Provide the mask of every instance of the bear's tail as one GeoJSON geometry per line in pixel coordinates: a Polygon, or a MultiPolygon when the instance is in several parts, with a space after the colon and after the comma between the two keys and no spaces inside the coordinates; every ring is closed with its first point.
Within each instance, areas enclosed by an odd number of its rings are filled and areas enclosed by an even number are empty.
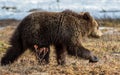
{"type": "Polygon", "coordinates": [[[6,54],[2,57],[1,61],[1,65],[5,65],[13,63],[24,51],[23,49],[22,40],[20,34],[20,30],[19,32],[20,28],[17,28],[14,33],[10,41],[10,45],[11,45],[7,50],[6,54]]]}

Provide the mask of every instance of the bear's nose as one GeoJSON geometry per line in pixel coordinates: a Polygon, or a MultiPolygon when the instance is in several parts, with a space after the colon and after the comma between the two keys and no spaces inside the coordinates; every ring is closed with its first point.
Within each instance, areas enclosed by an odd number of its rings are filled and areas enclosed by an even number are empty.
{"type": "Polygon", "coordinates": [[[99,29],[98,31],[98,35],[100,38],[103,34],[99,29]]]}

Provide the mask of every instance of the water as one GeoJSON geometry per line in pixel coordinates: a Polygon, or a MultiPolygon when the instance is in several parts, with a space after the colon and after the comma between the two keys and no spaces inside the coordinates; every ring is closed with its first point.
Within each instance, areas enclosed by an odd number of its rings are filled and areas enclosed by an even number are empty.
{"type": "Polygon", "coordinates": [[[65,9],[70,9],[77,12],[86,11],[90,12],[95,18],[108,18],[106,17],[113,18],[120,18],[120,0],[59,0],[59,3],[56,2],[56,0],[18,0],[20,1],[16,0],[0,0],[0,19],[6,19],[10,18],[19,19],[19,20],[24,18],[27,15],[31,13],[32,12],[28,12],[29,10],[34,9],[39,9],[37,8],[47,11],[55,11],[53,12],[61,11],[65,9]],[[6,7],[12,7],[10,8],[6,10],[6,7]]]}

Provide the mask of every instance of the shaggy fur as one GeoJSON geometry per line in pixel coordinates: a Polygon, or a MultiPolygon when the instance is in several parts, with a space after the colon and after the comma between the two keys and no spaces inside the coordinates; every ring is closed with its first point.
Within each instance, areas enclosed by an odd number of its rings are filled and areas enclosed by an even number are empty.
{"type": "Polygon", "coordinates": [[[95,21],[90,15],[90,14],[86,12],[87,13],[82,14],[82,15],[69,10],[64,10],[66,11],[56,13],[54,12],[36,12],[31,14],[24,18],[15,31],[10,41],[11,47],[8,48],[6,53],[3,57],[1,61],[1,65],[6,65],[12,63],[23,53],[28,49],[33,50],[31,51],[35,52],[34,45],[40,46],[38,47],[41,48],[45,47],[48,48],[49,51],[48,51],[46,56],[44,58],[48,63],[49,59],[49,56],[50,50],[49,46],[52,44],[55,46],[56,50],[58,64],[64,64],[65,62],[65,58],[66,52],[71,55],[80,57],[91,60],[89,61],[92,62],[96,62],[98,61],[97,57],[92,54],[89,50],[83,47],[81,43],[82,37],[89,35],[93,32],[93,29],[97,26],[92,22],[95,21]]]}

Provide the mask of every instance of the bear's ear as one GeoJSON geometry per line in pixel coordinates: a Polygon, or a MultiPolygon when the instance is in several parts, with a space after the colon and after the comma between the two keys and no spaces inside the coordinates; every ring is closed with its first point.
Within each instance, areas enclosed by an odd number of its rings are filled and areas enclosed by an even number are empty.
{"type": "Polygon", "coordinates": [[[83,18],[88,21],[91,21],[92,19],[91,15],[88,13],[90,12],[86,12],[83,14],[83,18]]]}

